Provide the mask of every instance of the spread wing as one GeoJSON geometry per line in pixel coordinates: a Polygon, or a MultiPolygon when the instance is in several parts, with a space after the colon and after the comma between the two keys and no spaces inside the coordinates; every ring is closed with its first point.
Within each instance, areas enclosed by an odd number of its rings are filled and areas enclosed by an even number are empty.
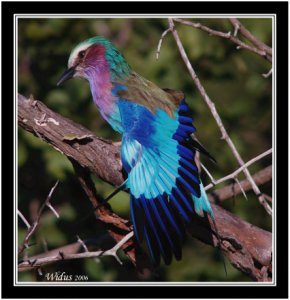
{"type": "MultiPolygon", "coordinates": [[[[166,264],[171,263],[173,253],[178,261],[181,257],[181,247],[185,234],[185,223],[190,222],[194,211],[200,215],[206,212],[212,215],[212,211],[199,177],[197,168],[194,161],[195,150],[189,146],[188,140],[195,129],[192,123],[192,119],[188,114],[188,107],[184,101],[180,101],[176,109],[169,114],[165,108],[154,106],[154,112],[145,106],[127,100],[121,98],[118,102],[123,129],[121,156],[124,167],[128,174],[127,186],[130,190],[131,213],[136,237],[140,243],[145,240],[154,262],[158,265],[161,255],[166,264]]],[[[170,96],[175,92],[162,91],[170,96]]],[[[162,102],[169,107],[168,100],[162,102]]]]}

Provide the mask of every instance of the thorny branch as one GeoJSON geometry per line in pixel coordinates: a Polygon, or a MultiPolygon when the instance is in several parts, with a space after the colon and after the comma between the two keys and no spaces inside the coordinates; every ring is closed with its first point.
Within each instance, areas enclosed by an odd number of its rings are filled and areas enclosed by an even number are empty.
{"type": "Polygon", "coordinates": [[[24,222],[28,228],[23,242],[21,246],[19,247],[18,251],[18,255],[22,253],[24,249],[29,247],[29,241],[31,237],[37,228],[39,224],[41,216],[43,211],[46,206],[52,211],[57,218],[59,218],[59,215],[53,207],[50,202],[53,193],[57,186],[59,182],[58,180],[53,187],[51,189],[45,201],[40,208],[38,213],[36,219],[32,225],[30,225],[21,212],[18,209],[18,214],[24,222]]]}
{"type": "MultiPolygon", "coordinates": [[[[213,36],[217,36],[229,40],[233,43],[237,45],[237,49],[245,49],[259,55],[264,58],[271,62],[272,62],[272,52],[271,48],[267,46],[247,31],[243,25],[236,19],[229,19],[232,24],[233,24],[235,29],[234,34],[230,32],[227,33],[215,30],[208,27],[199,23],[196,23],[177,18],[174,18],[173,21],[188,26],[201,30],[213,36]],[[247,39],[253,43],[257,47],[253,47],[241,41],[237,36],[239,30],[247,39]],[[245,30],[246,31],[250,34],[246,34],[245,30]],[[238,26],[236,25],[241,24],[238,26]]],[[[171,27],[167,29],[169,32],[171,27]]],[[[160,54],[160,48],[159,51],[160,54]]]]}
{"type": "MultiPolygon", "coordinates": [[[[110,142],[98,138],[91,132],[80,125],[59,115],[48,108],[44,104],[39,101],[31,101],[20,95],[18,97],[18,122],[21,127],[47,142],[70,159],[76,161],[81,167],[80,171],[90,172],[104,180],[118,187],[124,180],[121,170],[119,148],[110,142]],[[46,124],[46,126],[40,126],[34,121],[40,119],[44,114],[46,116],[41,124],[46,124]],[[55,122],[46,123],[46,117],[55,120],[55,122]]],[[[271,233],[270,233],[244,221],[216,205],[213,204],[217,227],[222,241],[222,248],[224,253],[235,267],[247,274],[255,280],[263,281],[267,281],[271,280],[271,233]]],[[[191,235],[217,248],[218,244],[215,233],[208,225],[208,223],[198,219],[191,235]]],[[[102,212],[98,211],[98,217],[105,219],[109,227],[111,224],[122,229],[127,228],[128,221],[122,219],[116,215],[106,215],[106,211],[102,212]]],[[[90,183],[84,175],[77,173],[79,178],[85,181],[83,187],[87,186],[88,190],[86,192],[91,201],[97,201],[96,197],[90,183]]],[[[140,259],[136,259],[137,264],[143,262],[144,255],[140,259]]],[[[29,258],[32,262],[39,258],[39,256],[29,258]]],[[[123,230],[125,236],[130,231],[123,230]]],[[[59,252],[55,249],[54,256],[59,252]]],[[[79,249],[81,244],[77,243],[79,249]]],[[[65,257],[66,252],[62,251],[65,257]]],[[[44,257],[47,256],[45,252],[44,257]]]]}
{"type": "Polygon", "coordinates": [[[266,55],[272,56],[272,48],[268,46],[264,43],[261,41],[255,36],[245,28],[245,27],[238,19],[234,18],[230,18],[229,21],[231,22],[235,29],[235,35],[236,37],[238,32],[239,32],[249,41],[259,49],[268,54],[266,55]]]}
{"type": "MultiPolygon", "coordinates": [[[[109,235],[118,243],[122,240],[126,234],[132,230],[132,227],[129,221],[125,220],[114,214],[109,204],[99,205],[103,203],[99,199],[93,182],[90,176],[90,172],[85,168],[79,165],[79,164],[76,160],[70,159],[75,171],[79,181],[83,189],[87,195],[92,204],[93,208],[97,208],[94,211],[97,219],[101,221],[106,225],[109,235]]],[[[129,241],[125,243],[122,243],[120,247],[125,251],[128,257],[135,266],[138,263],[136,259],[136,255],[135,249],[133,246],[133,241],[129,241]]],[[[144,253],[142,260],[144,262],[147,260],[144,253]]],[[[140,263],[138,267],[141,267],[140,263]]]]}
{"type": "MultiPolygon", "coordinates": [[[[221,138],[226,141],[233,154],[237,160],[240,166],[243,167],[245,164],[242,158],[236,148],[234,144],[229,136],[217,111],[214,102],[210,98],[206,92],[191,64],[185,51],[181,41],[175,27],[173,19],[169,18],[168,20],[169,24],[170,31],[171,31],[175,40],[181,56],[194,82],[194,83],[203,99],[205,101],[209,108],[222,134],[221,138]]],[[[252,185],[253,190],[257,196],[260,203],[265,209],[269,215],[272,215],[272,209],[264,198],[264,197],[259,188],[253,179],[248,169],[244,167],[243,171],[246,177],[252,185]]]]}
{"type": "Polygon", "coordinates": [[[205,187],[205,190],[207,190],[218,184],[231,179],[235,179],[239,173],[243,171],[243,170],[259,160],[264,157],[272,153],[272,148],[268,150],[252,159],[236,170],[232,173],[224,177],[217,180],[216,180],[207,172],[212,182],[213,183],[211,183],[205,187]]]}
{"type": "Polygon", "coordinates": [[[117,255],[117,251],[123,247],[123,245],[127,243],[133,236],[133,230],[124,237],[112,248],[108,250],[104,251],[87,251],[80,253],[67,253],[63,251],[59,250],[58,253],[51,255],[47,254],[46,256],[37,258],[33,258],[27,259],[21,262],[18,266],[18,270],[21,272],[39,268],[47,265],[53,263],[61,261],[73,260],[87,258],[96,258],[106,256],[113,256],[121,265],[122,263],[117,255]]]}
{"type": "MultiPolygon", "coordinates": [[[[218,203],[226,200],[238,195],[239,194],[243,191],[247,191],[252,190],[252,187],[250,183],[247,179],[240,181],[240,184],[235,183],[216,190],[212,191],[208,194],[210,200],[216,202],[214,203],[218,203]],[[242,186],[242,190],[241,189],[242,186]]],[[[272,165],[269,166],[259,171],[253,175],[253,179],[255,180],[256,184],[260,186],[272,180],[272,165]]],[[[267,201],[268,197],[267,198],[264,193],[264,195],[267,201]]]]}

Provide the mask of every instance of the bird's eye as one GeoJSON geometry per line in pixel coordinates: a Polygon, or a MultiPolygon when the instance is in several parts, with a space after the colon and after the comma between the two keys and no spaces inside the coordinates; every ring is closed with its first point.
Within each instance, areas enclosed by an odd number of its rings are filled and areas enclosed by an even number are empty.
{"type": "Polygon", "coordinates": [[[85,53],[84,49],[82,52],[81,50],[78,54],[79,58],[82,58],[80,59],[84,58],[85,54],[85,53]]]}

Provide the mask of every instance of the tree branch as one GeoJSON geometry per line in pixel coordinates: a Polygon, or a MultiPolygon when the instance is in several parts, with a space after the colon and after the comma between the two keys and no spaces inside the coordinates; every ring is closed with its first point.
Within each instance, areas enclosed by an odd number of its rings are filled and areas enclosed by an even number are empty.
{"type": "MultiPolygon", "coordinates": [[[[95,214],[97,219],[101,220],[106,226],[109,234],[117,243],[124,239],[124,236],[128,234],[128,232],[132,231],[133,229],[130,222],[124,219],[113,213],[112,209],[108,203],[101,205],[99,205],[103,203],[98,198],[96,190],[93,182],[87,169],[80,166],[76,160],[70,159],[72,163],[77,176],[83,189],[87,195],[92,204],[95,209],[95,214]]],[[[136,260],[136,255],[133,241],[129,239],[127,243],[122,243],[120,247],[123,249],[128,257],[135,266],[138,262],[136,260]]],[[[147,260],[144,253],[143,261],[147,260]]]]}
{"type": "MultiPolygon", "coordinates": [[[[119,148],[110,142],[97,138],[92,132],[52,111],[39,101],[31,101],[20,95],[18,97],[18,121],[20,126],[24,129],[32,133],[50,144],[56,149],[81,166],[80,170],[77,169],[77,176],[83,181],[82,185],[94,206],[95,207],[99,200],[97,198],[87,172],[91,172],[102,179],[118,187],[124,180],[121,170],[119,148]]],[[[229,258],[233,265],[256,280],[271,280],[271,233],[263,230],[242,220],[238,217],[231,214],[213,203],[213,207],[215,214],[217,227],[222,240],[222,248],[225,255],[229,258]]],[[[195,228],[192,232],[193,236],[215,247],[219,246],[214,232],[206,221],[197,219],[194,223],[195,228]]],[[[112,213],[106,207],[98,211],[98,218],[106,222],[122,229],[128,228],[128,221],[122,219],[112,213]]],[[[63,251],[65,258],[67,252],[63,251]]]]}
{"type": "Polygon", "coordinates": [[[18,255],[22,253],[24,250],[24,249],[29,247],[28,244],[29,241],[31,237],[37,228],[39,224],[41,216],[43,211],[46,206],[50,208],[50,210],[54,213],[57,218],[59,218],[59,216],[58,214],[51,204],[50,201],[52,195],[59,182],[58,180],[53,187],[51,189],[45,201],[40,208],[37,215],[36,219],[32,225],[29,224],[20,211],[18,211],[19,216],[20,216],[23,221],[26,220],[25,224],[28,226],[28,230],[27,231],[23,242],[19,248],[18,251],[18,255]]]}
{"type": "MultiPolygon", "coordinates": [[[[241,167],[245,164],[237,149],[228,134],[218,113],[215,106],[214,102],[210,98],[206,92],[191,64],[188,58],[174,25],[173,19],[168,18],[169,26],[177,45],[178,49],[183,60],[192,78],[194,83],[198,90],[201,96],[208,106],[222,134],[221,138],[226,141],[233,154],[241,167]]],[[[253,190],[257,196],[260,203],[265,209],[269,215],[272,215],[272,210],[264,198],[260,190],[253,179],[248,169],[244,167],[243,171],[246,177],[252,185],[253,190]]]]}
{"type": "Polygon", "coordinates": [[[120,159],[119,147],[115,146],[112,142],[95,136],[93,132],[54,112],[45,106],[42,102],[35,100],[27,100],[23,95],[18,95],[18,124],[24,129],[32,133],[37,137],[51,144],[56,150],[79,163],[83,167],[88,168],[90,172],[101,178],[103,180],[116,186],[120,185],[124,180],[122,173],[122,165],[120,159]]]}
{"type": "MultiPolygon", "coordinates": [[[[68,253],[68,251],[64,252],[63,250],[58,250],[58,254],[54,251],[52,255],[46,254],[45,256],[36,258],[36,257],[31,258],[20,262],[17,269],[21,272],[39,268],[47,265],[61,261],[73,260],[87,258],[94,258],[106,256],[111,256],[115,257],[118,262],[122,264],[120,260],[117,255],[117,251],[125,245],[133,236],[133,232],[131,231],[124,237],[112,248],[108,250],[104,251],[103,250],[99,251],[87,251],[80,253],[68,253]]],[[[79,248],[71,246],[69,249],[79,249],[79,248]]],[[[77,243],[72,244],[75,246],[77,243]]]]}
{"type": "Polygon", "coordinates": [[[266,56],[269,61],[270,61],[270,57],[272,57],[272,48],[268,46],[264,43],[261,41],[255,36],[245,28],[245,27],[238,19],[234,18],[230,18],[229,20],[234,27],[237,34],[239,31],[244,37],[259,49],[262,51],[263,51],[269,55],[266,56]]]}
{"type": "MultiPolygon", "coordinates": [[[[208,194],[211,201],[218,203],[222,201],[226,200],[239,194],[242,192],[242,191],[240,187],[241,185],[244,191],[248,191],[252,189],[251,183],[246,179],[242,181],[241,180],[240,185],[236,183],[227,186],[213,191],[208,194]]],[[[253,178],[258,186],[262,185],[268,182],[272,179],[272,165],[269,166],[259,171],[253,175],[253,178]]],[[[265,196],[264,194],[265,198],[268,198],[265,196]]]]}
{"type": "MultiPolygon", "coordinates": [[[[196,23],[177,18],[174,18],[173,21],[180,23],[184,25],[192,27],[208,33],[209,35],[216,36],[229,40],[233,43],[237,45],[237,49],[245,49],[259,55],[260,56],[266,59],[270,62],[272,62],[272,58],[271,54],[269,54],[271,50],[271,48],[267,46],[251,34],[251,38],[249,38],[250,36],[246,34],[246,36],[243,34],[249,40],[252,42],[255,41],[255,43],[252,43],[257,47],[252,47],[241,41],[236,35],[236,29],[233,35],[231,32],[226,33],[220,31],[214,30],[206,26],[199,23],[196,23]],[[264,45],[262,48],[262,44],[264,45]]],[[[238,27],[242,34],[246,29],[241,25],[241,27],[238,27]]],[[[241,24],[237,19],[228,19],[232,22],[235,20],[241,24]]],[[[235,29],[237,28],[236,26],[235,29]]]]}
{"type": "Polygon", "coordinates": [[[244,169],[265,156],[271,154],[272,152],[272,148],[268,150],[252,159],[236,170],[232,173],[224,177],[217,180],[215,180],[210,174],[210,178],[212,182],[213,183],[211,183],[205,187],[205,190],[207,190],[218,184],[219,184],[230,179],[235,179],[240,172],[244,170],[244,169]]]}

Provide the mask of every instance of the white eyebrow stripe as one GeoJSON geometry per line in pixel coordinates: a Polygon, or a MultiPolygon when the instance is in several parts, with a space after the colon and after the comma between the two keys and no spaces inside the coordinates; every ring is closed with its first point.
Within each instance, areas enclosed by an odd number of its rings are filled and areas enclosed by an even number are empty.
{"type": "Polygon", "coordinates": [[[91,46],[91,44],[85,44],[81,45],[75,48],[71,54],[68,61],[68,68],[72,67],[74,64],[75,60],[76,60],[78,55],[80,51],[86,50],[87,48],[91,46]]]}

